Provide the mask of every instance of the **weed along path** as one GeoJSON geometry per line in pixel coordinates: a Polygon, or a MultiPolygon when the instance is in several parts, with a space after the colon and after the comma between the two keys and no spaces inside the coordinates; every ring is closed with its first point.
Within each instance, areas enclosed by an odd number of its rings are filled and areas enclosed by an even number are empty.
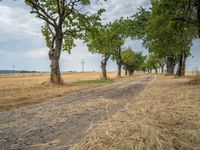
{"type": "Polygon", "coordinates": [[[125,106],[127,101],[134,101],[134,97],[144,90],[146,86],[153,78],[153,76],[144,76],[137,79],[132,78],[128,79],[115,83],[105,86],[100,87],[93,89],[73,93],[60,98],[55,99],[44,103],[8,111],[0,112],[0,149],[3,150],[51,150],[65,150],[78,141],[82,137],[87,134],[88,129],[92,128],[94,123],[108,119],[114,114],[120,110],[125,106]]]}

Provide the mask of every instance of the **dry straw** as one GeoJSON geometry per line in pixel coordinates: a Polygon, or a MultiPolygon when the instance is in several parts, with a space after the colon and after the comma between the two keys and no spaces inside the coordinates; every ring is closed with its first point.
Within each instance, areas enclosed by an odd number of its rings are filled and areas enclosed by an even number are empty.
{"type": "Polygon", "coordinates": [[[127,107],[109,120],[100,123],[94,128],[90,130],[89,134],[78,143],[70,148],[73,150],[199,150],[200,148],[200,85],[192,85],[186,84],[190,80],[187,78],[176,79],[172,77],[157,77],[146,89],[145,91],[138,96],[137,100],[129,103],[127,107]]]}

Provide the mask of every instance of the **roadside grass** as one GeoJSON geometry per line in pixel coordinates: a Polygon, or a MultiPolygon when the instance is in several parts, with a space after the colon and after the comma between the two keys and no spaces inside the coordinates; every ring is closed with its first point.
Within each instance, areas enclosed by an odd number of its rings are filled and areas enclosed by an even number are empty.
{"type": "Polygon", "coordinates": [[[77,143],[71,147],[71,150],[120,150],[200,150],[200,103],[199,99],[200,95],[200,85],[189,85],[190,78],[181,78],[177,79],[172,77],[157,76],[136,99],[131,102],[128,102],[126,108],[121,111],[106,121],[102,121],[97,124],[94,124],[87,136],[83,138],[77,143]]]}
{"type": "Polygon", "coordinates": [[[108,80],[102,79],[96,79],[94,80],[81,80],[76,82],[76,83],[85,84],[95,84],[108,83],[113,83],[114,81],[114,79],[106,79],[108,80]]]}
{"type": "Polygon", "coordinates": [[[190,85],[195,85],[200,84],[200,71],[197,71],[193,73],[194,74],[189,76],[191,79],[189,82],[190,85]]]}

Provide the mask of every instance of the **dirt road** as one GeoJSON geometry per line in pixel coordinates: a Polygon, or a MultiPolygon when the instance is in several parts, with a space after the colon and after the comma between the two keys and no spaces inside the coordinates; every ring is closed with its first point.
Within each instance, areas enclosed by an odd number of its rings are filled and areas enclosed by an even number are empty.
{"type": "Polygon", "coordinates": [[[78,92],[40,104],[36,105],[3,112],[0,112],[0,149],[3,150],[47,150],[64,150],[68,149],[82,137],[87,134],[88,129],[92,128],[94,124],[100,121],[108,119],[114,114],[126,106],[126,101],[134,101],[134,97],[138,95],[153,78],[152,76],[144,76],[136,80],[133,79],[125,80],[105,86],[80,92],[78,92]]]}

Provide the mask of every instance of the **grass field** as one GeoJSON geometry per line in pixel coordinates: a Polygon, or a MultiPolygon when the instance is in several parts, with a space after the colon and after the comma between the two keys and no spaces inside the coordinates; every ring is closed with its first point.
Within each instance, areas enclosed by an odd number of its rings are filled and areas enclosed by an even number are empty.
{"type": "MultiPolygon", "coordinates": [[[[114,101],[117,97],[111,96],[112,99],[103,99],[99,101],[96,99],[89,99],[82,101],[77,101],[70,104],[67,103],[64,110],[61,105],[52,105],[54,111],[49,112],[48,107],[40,112],[37,117],[42,117],[44,120],[48,118],[55,123],[62,123],[73,117],[86,111],[95,110],[94,113],[98,111],[103,111],[103,107],[108,108],[118,103],[124,103],[125,108],[119,110],[113,116],[107,113],[109,119],[100,121],[91,125],[87,131],[87,135],[71,146],[71,150],[117,150],[175,150],[200,150],[200,74],[195,76],[190,74],[183,78],[172,77],[160,75],[152,75],[153,79],[140,94],[132,99],[134,100],[127,101],[123,98],[118,101],[114,101]],[[54,113],[62,110],[62,113],[54,113]],[[93,108],[98,108],[101,107],[100,110],[93,108]],[[61,116],[67,113],[67,116],[61,116]]],[[[100,80],[100,73],[95,73],[77,73],[65,74],[62,76],[65,82],[65,84],[61,86],[50,85],[48,81],[50,75],[46,74],[7,75],[0,76],[0,109],[1,111],[23,106],[40,103],[51,99],[52,98],[59,97],[71,92],[83,90],[96,87],[115,82],[116,73],[112,72],[108,74],[110,80],[100,80]]],[[[137,85],[140,78],[144,78],[144,75],[137,74],[131,78],[126,78],[123,82],[128,88],[131,82],[135,81],[137,85]]],[[[119,86],[118,82],[111,85],[116,88],[116,95],[119,89],[127,91],[117,96],[129,94],[124,85],[119,86]]],[[[34,145],[38,147],[45,146],[43,142],[43,145],[34,145]]],[[[81,120],[84,115],[76,120],[81,120]]],[[[112,95],[112,91],[106,91],[112,95]]],[[[95,94],[95,89],[91,94],[95,94]]],[[[12,125],[9,121],[8,125],[12,125]]]]}
{"type": "Polygon", "coordinates": [[[173,77],[157,76],[148,86],[145,91],[140,94],[135,101],[127,103],[127,107],[118,113],[109,120],[101,122],[95,125],[95,128],[92,128],[88,136],[84,138],[71,149],[76,150],[116,150],[179,150],[200,150],[200,84],[193,84],[190,78],[177,78],[173,77]]]}
{"type": "MultiPolygon", "coordinates": [[[[62,75],[63,81],[64,79],[65,84],[61,86],[50,85],[48,81],[49,81],[49,74],[28,74],[0,75],[0,111],[21,106],[24,106],[39,103],[50,99],[51,98],[62,96],[68,93],[80,90],[82,90],[102,85],[103,84],[107,84],[112,82],[112,80],[104,81],[100,80],[100,73],[98,72],[91,72],[87,73],[67,73],[62,75]]],[[[109,74],[108,72],[108,77],[112,79],[116,77],[116,73],[114,72],[110,72],[109,74]]]]}

